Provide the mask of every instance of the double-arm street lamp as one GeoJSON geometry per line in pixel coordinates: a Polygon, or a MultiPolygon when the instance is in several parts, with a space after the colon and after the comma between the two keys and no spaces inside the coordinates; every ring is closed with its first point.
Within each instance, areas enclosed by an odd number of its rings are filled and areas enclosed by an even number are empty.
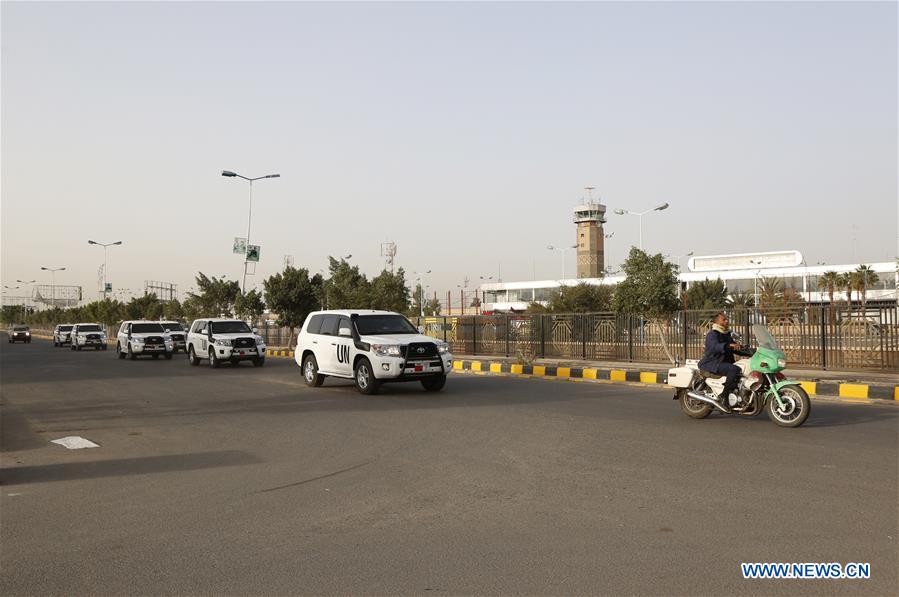
{"type": "Polygon", "coordinates": [[[560,246],[548,245],[546,249],[553,251],[559,251],[562,256],[562,280],[566,279],[565,278],[565,251],[572,249],[576,249],[578,245],[564,246],[560,246]]]}
{"type": "Polygon", "coordinates": [[[91,245],[103,246],[104,250],[103,282],[103,296],[104,300],[108,297],[107,292],[108,264],[108,247],[122,245],[122,241],[117,241],[109,243],[102,243],[88,239],[88,243],[91,245]]]}
{"type": "Polygon", "coordinates": [[[633,212],[628,210],[616,209],[614,213],[621,215],[634,215],[639,217],[639,249],[643,251],[642,238],[643,238],[642,231],[642,217],[647,214],[654,211],[662,211],[668,208],[669,204],[667,202],[651,209],[640,212],[633,212]]]}
{"type": "Polygon", "coordinates": [[[45,271],[49,271],[51,274],[51,306],[55,306],[55,273],[58,271],[64,271],[67,269],[65,267],[55,268],[50,268],[41,266],[41,270],[45,271]]]}
{"type": "Polygon", "coordinates": [[[417,276],[417,278],[419,289],[420,315],[422,318],[425,315],[424,310],[424,287],[422,284],[422,279],[425,274],[430,274],[432,270],[428,270],[423,272],[418,272],[414,271],[413,275],[417,276]]]}
{"type": "Polygon", "coordinates": [[[247,248],[245,252],[245,258],[243,280],[241,290],[245,292],[250,240],[251,221],[252,209],[252,196],[253,182],[257,180],[271,178],[279,178],[281,174],[273,174],[252,178],[241,175],[232,171],[223,170],[221,175],[225,177],[236,177],[241,178],[249,182],[249,200],[248,223],[247,239],[246,240],[247,248]]]}

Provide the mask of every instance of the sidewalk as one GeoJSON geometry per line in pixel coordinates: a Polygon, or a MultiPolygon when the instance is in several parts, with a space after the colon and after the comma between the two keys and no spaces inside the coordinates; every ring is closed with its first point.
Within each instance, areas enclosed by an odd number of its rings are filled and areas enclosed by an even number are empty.
{"type": "MultiPolygon", "coordinates": [[[[664,385],[667,381],[668,364],[610,361],[593,361],[558,359],[535,359],[531,365],[518,364],[513,357],[491,356],[454,355],[454,366],[455,370],[580,379],[605,380],[616,382],[633,382],[664,385]]],[[[789,377],[800,381],[802,386],[810,396],[821,395],[864,400],[869,399],[899,401],[899,374],[893,372],[827,371],[808,369],[788,369],[784,371],[789,377]]]]}

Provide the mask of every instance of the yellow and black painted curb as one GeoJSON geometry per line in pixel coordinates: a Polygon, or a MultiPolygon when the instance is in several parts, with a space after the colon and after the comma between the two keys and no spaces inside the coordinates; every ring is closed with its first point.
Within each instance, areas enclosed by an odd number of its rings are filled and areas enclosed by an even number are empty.
{"type": "Polygon", "coordinates": [[[266,357],[294,358],[294,351],[285,349],[266,349],[266,357]]]}
{"type": "MultiPolygon", "coordinates": [[[[579,379],[626,383],[632,383],[665,385],[667,381],[667,372],[615,369],[570,367],[550,365],[529,365],[472,360],[456,360],[453,364],[454,370],[463,372],[468,371],[477,373],[540,377],[563,379],[579,379]]],[[[801,385],[810,396],[835,396],[858,401],[877,400],[899,401],[899,385],[884,384],[844,383],[833,381],[799,380],[801,385]]]]}

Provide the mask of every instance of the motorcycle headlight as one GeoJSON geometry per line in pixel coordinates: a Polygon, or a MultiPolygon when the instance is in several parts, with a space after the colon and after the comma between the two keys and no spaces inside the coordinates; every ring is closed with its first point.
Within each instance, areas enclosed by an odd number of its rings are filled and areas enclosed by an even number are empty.
{"type": "Polygon", "coordinates": [[[440,342],[436,343],[439,355],[440,354],[445,354],[449,353],[449,344],[445,342],[440,342]]]}
{"type": "Polygon", "coordinates": [[[785,359],[778,359],[778,366],[781,367],[786,367],[787,362],[786,361],[785,359]]]}
{"type": "Polygon", "coordinates": [[[232,346],[232,341],[229,339],[214,339],[214,344],[218,346],[232,346]]]}
{"type": "Polygon", "coordinates": [[[389,344],[372,344],[371,349],[376,355],[384,357],[389,356],[393,356],[397,357],[401,356],[401,348],[399,345],[389,344]]]}

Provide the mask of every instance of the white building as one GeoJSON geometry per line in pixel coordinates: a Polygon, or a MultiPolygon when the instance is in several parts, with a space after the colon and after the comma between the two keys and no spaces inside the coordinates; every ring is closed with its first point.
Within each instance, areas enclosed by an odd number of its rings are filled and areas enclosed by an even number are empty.
{"type": "MultiPolygon", "coordinates": [[[[856,270],[860,264],[828,265],[807,266],[799,251],[777,251],[772,252],[691,257],[687,264],[687,271],[681,272],[678,277],[683,289],[698,281],[721,279],[725,284],[729,292],[757,292],[757,285],[762,278],[780,278],[785,288],[794,288],[809,303],[825,303],[830,301],[827,289],[818,287],[819,277],[827,271],[846,273],[856,270]]],[[[481,308],[483,312],[495,312],[524,311],[532,301],[546,303],[560,286],[574,286],[580,283],[599,285],[615,285],[624,280],[623,273],[599,278],[592,278],[492,283],[480,285],[479,292],[482,301],[481,308]]],[[[868,285],[867,302],[898,301],[899,293],[895,263],[882,262],[868,264],[878,276],[878,282],[868,285]]],[[[845,290],[836,288],[834,295],[835,300],[845,300],[845,290]]]]}

